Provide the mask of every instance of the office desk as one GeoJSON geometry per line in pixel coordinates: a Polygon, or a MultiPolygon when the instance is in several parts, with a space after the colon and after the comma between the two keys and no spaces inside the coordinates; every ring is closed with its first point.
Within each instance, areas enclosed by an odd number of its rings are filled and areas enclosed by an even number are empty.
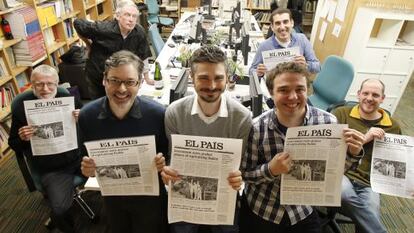
{"type": "MultiPolygon", "coordinates": [[[[174,42],[171,36],[180,35],[184,37],[188,36],[191,25],[187,19],[196,14],[193,12],[185,12],[176,25],[156,60],[160,65],[164,83],[164,88],[161,90],[156,90],[154,86],[143,83],[138,94],[152,98],[165,106],[169,105],[169,97],[171,86],[174,81],[175,80],[170,78],[171,74],[176,74],[179,72],[176,68],[172,67],[172,60],[179,55],[179,51],[180,44],[174,42]]],[[[249,44],[252,49],[248,57],[248,65],[243,67],[245,75],[248,76],[248,70],[255,54],[255,49],[258,43],[264,40],[262,33],[254,17],[250,14],[251,22],[254,26],[254,31],[249,31],[250,38],[249,44]]],[[[237,85],[232,91],[226,90],[225,94],[242,101],[249,97],[249,85],[237,85]]],[[[270,96],[264,82],[261,82],[261,86],[265,96],[270,96]]],[[[150,77],[153,77],[154,73],[154,67],[151,65],[150,77]]],[[[189,94],[194,93],[194,89],[189,85],[188,90],[189,94]]],[[[216,27],[224,22],[221,20],[216,20],[216,27]]],[[[231,50],[226,50],[227,54],[231,57],[231,50]]],[[[201,45],[193,44],[194,48],[201,45]]],[[[228,33],[228,29],[225,29],[228,33]]]]}

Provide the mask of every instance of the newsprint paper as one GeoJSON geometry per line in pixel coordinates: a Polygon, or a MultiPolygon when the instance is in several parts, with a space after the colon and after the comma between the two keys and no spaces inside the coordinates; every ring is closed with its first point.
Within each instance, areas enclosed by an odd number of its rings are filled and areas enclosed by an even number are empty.
{"type": "Polygon", "coordinates": [[[371,172],[370,180],[373,191],[385,194],[408,198],[414,198],[411,194],[414,194],[414,137],[391,134],[385,134],[384,139],[375,139],[374,144],[372,157],[371,172]]]}
{"type": "Polygon", "coordinates": [[[154,158],[156,154],[155,136],[143,136],[141,137],[136,137],[122,138],[85,142],[88,154],[96,162],[96,176],[102,195],[107,196],[144,195],[155,196],[159,195],[159,186],[157,172],[155,165],[154,158]]]}
{"type": "Polygon", "coordinates": [[[169,184],[168,203],[168,213],[169,223],[182,221],[199,224],[210,224],[233,225],[237,192],[231,188],[227,179],[230,172],[238,170],[241,159],[242,139],[236,139],[190,136],[184,135],[171,135],[172,140],[171,167],[179,173],[181,179],[173,184],[169,184]]]}
{"type": "Polygon", "coordinates": [[[323,125],[317,125],[288,128],[285,141],[285,151],[288,152],[292,159],[292,165],[288,174],[282,174],[281,183],[281,204],[286,205],[304,205],[327,206],[340,206],[341,202],[341,183],[343,175],[347,148],[343,135],[343,129],[348,126],[344,124],[327,124],[323,125]]]}
{"type": "Polygon", "coordinates": [[[35,156],[55,154],[61,153],[78,148],[76,128],[76,121],[72,114],[74,110],[74,97],[63,97],[61,98],[32,100],[28,101],[24,101],[24,108],[28,124],[34,128],[34,133],[30,140],[32,152],[35,156]]]}
{"type": "Polygon", "coordinates": [[[267,69],[268,70],[270,70],[277,66],[280,63],[293,61],[295,56],[300,56],[299,47],[289,47],[291,48],[277,49],[265,51],[262,52],[263,62],[267,69]]]}

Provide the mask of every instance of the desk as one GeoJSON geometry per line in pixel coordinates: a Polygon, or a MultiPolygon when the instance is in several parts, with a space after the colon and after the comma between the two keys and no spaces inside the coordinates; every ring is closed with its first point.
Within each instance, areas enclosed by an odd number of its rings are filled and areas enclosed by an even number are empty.
{"type": "MultiPolygon", "coordinates": [[[[169,105],[169,96],[171,85],[175,81],[169,77],[173,73],[177,73],[177,69],[170,66],[171,64],[172,58],[176,57],[179,53],[178,49],[180,44],[174,42],[172,38],[173,35],[180,35],[184,37],[188,36],[191,26],[187,19],[196,14],[193,12],[185,12],[176,25],[156,60],[160,65],[164,83],[164,88],[161,90],[155,90],[154,86],[143,83],[139,92],[137,93],[140,95],[148,96],[165,106],[169,105]]],[[[251,21],[254,25],[253,30],[248,32],[251,38],[249,42],[252,51],[249,53],[248,60],[248,65],[243,67],[245,75],[248,76],[248,70],[255,54],[255,49],[258,43],[262,42],[264,39],[260,29],[254,17],[250,13],[251,21]]],[[[236,85],[236,87],[231,91],[226,90],[225,94],[229,95],[234,98],[242,101],[249,96],[249,85],[236,85]]],[[[270,97],[264,82],[261,82],[261,86],[265,96],[270,97]]],[[[218,19],[215,24],[217,29],[224,21],[218,19]]],[[[151,65],[150,77],[154,75],[154,69],[151,65]]],[[[194,89],[189,86],[188,91],[194,93],[194,89]]],[[[231,50],[226,50],[227,54],[231,57],[231,50]]],[[[201,45],[192,44],[196,47],[201,45]]],[[[228,32],[228,28],[223,30],[228,32]]]]}

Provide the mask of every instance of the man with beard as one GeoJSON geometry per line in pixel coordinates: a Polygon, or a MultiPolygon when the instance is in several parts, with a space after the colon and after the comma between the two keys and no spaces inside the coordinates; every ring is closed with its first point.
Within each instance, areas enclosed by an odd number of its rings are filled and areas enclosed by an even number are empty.
{"type": "MultiPolygon", "coordinates": [[[[20,99],[12,104],[12,123],[8,143],[13,150],[18,154],[23,154],[31,165],[31,168],[36,170],[40,177],[40,182],[45,192],[48,197],[47,201],[51,208],[52,212],[51,217],[52,221],[61,232],[74,232],[72,216],[69,211],[73,201],[73,196],[75,189],[73,181],[75,176],[82,175],[79,168],[81,159],[77,149],[57,154],[52,154],[40,156],[33,156],[31,148],[30,138],[35,134],[36,127],[28,124],[24,108],[24,101],[40,99],[50,99],[70,96],[69,92],[63,90],[58,88],[58,83],[59,79],[57,71],[53,67],[46,65],[40,65],[32,71],[30,79],[33,88],[15,97],[20,99]]],[[[72,113],[76,121],[79,114],[79,109],[83,105],[75,100],[75,109],[72,113]]],[[[51,131],[48,138],[53,138],[53,128],[47,127],[51,131]]]]}
{"type": "MultiPolygon", "coordinates": [[[[157,154],[155,158],[155,164],[159,172],[165,164],[165,160],[162,154],[167,155],[168,145],[163,122],[164,118],[165,108],[155,101],[137,96],[142,80],[143,62],[134,54],[128,51],[123,50],[113,54],[105,63],[105,67],[103,83],[106,92],[106,96],[89,103],[80,112],[79,121],[82,143],[90,141],[128,137],[134,137],[151,135],[155,136],[157,154]]],[[[163,182],[159,179],[160,196],[104,196],[104,202],[108,216],[108,221],[112,232],[122,232],[163,233],[167,232],[167,224],[166,211],[167,203],[166,192],[163,182]]],[[[92,158],[85,156],[82,160],[81,167],[82,173],[86,176],[95,176],[96,165],[92,158]]],[[[82,155],[87,155],[86,148],[82,146],[82,155]]]]}
{"type": "MultiPolygon", "coordinates": [[[[225,63],[226,57],[223,51],[219,48],[215,46],[204,46],[195,51],[190,59],[191,77],[193,81],[196,94],[173,102],[166,110],[165,124],[167,136],[170,138],[171,134],[177,134],[216,137],[243,139],[243,153],[251,126],[251,114],[249,110],[233,99],[223,94],[225,90],[228,79],[228,71],[225,63]]],[[[171,224],[171,229],[173,233],[197,233],[200,225],[183,222],[171,224]]],[[[228,226],[222,225],[214,225],[208,226],[213,233],[223,232],[228,233],[238,232],[237,218],[235,218],[236,224],[228,226]]],[[[234,190],[239,190],[242,182],[241,174],[239,170],[229,173],[228,180],[229,184],[234,190]]],[[[176,181],[180,179],[178,172],[167,166],[162,171],[163,180],[167,185],[169,181],[176,181]]]]}
{"type": "Polygon", "coordinates": [[[137,22],[139,12],[135,3],[130,0],[118,1],[115,13],[115,19],[107,21],[102,21],[92,22],[85,19],[75,19],[74,26],[81,39],[90,47],[89,59],[86,62],[86,72],[89,91],[92,99],[96,99],[106,95],[102,83],[105,60],[115,52],[122,50],[129,50],[138,56],[145,64],[143,73],[145,81],[150,84],[153,84],[153,80],[149,78],[148,71],[148,59],[151,55],[150,49],[146,37],[145,31],[137,22]]]}
{"type": "Polygon", "coordinates": [[[356,129],[365,135],[363,147],[366,155],[355,158],[349,165],[350,169],[346,171],[342,181],[341,210],[345,215],[351,217],[357,228],[356,232],[373,232],[377,233],[386,232],[386,230],[380,219],[380,197],[378,193],[374,193],[370,185],[370,175],[373,145],[374,138],[382,139],[385,133],[401,134],[401,130],[399,125],[395,120],[391,118],[387,112],[380,108],[380,104],[384,101],[385,96],[384,92],[385,88],[384,84],[378,79],[367,79],[362,82],[358,95],[359,104],[354,106],[346,106],[335,109],[333,113],[337,118],[339,123],[348,124],[350,128],[356,129]]]}
{"type": "Polygon", "coordinates": [[[293,61],[299,64],[306,66],[309,72],[316,73],[320,72],[320,65],[319,61],[316,57],[311,45],[309,41],[304,34],[293,32],[294,23],[291,11],[289,9],[279,8],[272,12],[270,19],[271,19],[271,28],[274,34],[270,37],[260,44],[250,68],[249,73],[257,72],[257,76],[261,77],[268,71],[266,67],[263,63],[263,59],[262,52],[265,51],[277,49],[281,49],[295,47],[299,47],[300,56],[295,56],[293,61]]]}

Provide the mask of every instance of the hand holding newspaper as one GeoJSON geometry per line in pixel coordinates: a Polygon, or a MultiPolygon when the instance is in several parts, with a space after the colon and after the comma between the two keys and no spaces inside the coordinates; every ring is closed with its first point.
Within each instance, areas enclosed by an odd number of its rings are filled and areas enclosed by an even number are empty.
{"type": "Polygon", "coordinates": [[[370,178],[372,188],[375,192],[407,198],[414,198],[414,165],[413,161],[414,157],[414,137],[391,134],[385,134],[384,139],[375,139],[373,147],[370,178]]]}
{"type": "Polygon", "coordinates": [[[347,146],[343,137],[343,130],[348,125],[340,124],[326,124],[324,125],[317,125],[296,127],[288,128],[286,135],[284,150],[289,153],[292,159],[292,165],[288,174],[282,174],[281,181],[281,204],[286,205],[307,205],[330,206],[341,206],[341,183],[344,170],[347,146]]]}
{"type": "Polygon", "coordinates": [[[34,133],[30,140],[32,152],[34,156],[46,155],[62,153],[68,151],[78,148],[76,128],[76,121],[72,114],[74,110],[74,97],[61,97],[63,98],[41,99],[26,101],[24,101],[24,107],[28,125],[29,125],[34,129],[34,133]]]}
{"type": "Polygon", "coordinates": [[[280,63],[293,61],[295,57],[301,55],[299,49],[299,47],[291,47],[289,48],[277,49],[265,51],[262,52],[263,62],[267,69],[268,70],[270,70],[277,66],[280,63]]]}
{"type": "Polygon", "coordinates": [[[157,171],[154,161],[156,153],[155,140],[155,136],[143,136],[141,137],[120,138],[114,139],[107,139],[96,141],[85,142],[85,146],[90,157],[93,158],[96,164],[96,176],[101,192],[103,196],[147,195],[151,196],[155,196],[159,195],[159,187],[157,171]]]}
{"type": "Polygon", "coordinates": [[[227,178],[230,172],[238,170],[241,158],[242,139],[237,139],[221,138],[180,135],[171,135],[172,140],[171,163],[171,167],[179,173],[181,179],[169,185],[168,200],[168,213],[169,223],[182,221],[199,224],[232,225],[234,220],[234,216],[237,192],[230,187],[227,178]]]}

